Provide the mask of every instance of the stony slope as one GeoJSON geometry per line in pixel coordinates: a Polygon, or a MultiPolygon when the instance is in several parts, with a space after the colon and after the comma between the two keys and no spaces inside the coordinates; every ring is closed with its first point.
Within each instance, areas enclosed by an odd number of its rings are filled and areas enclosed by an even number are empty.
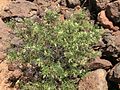
{"type": "MultiPolygon", "coordinates": [[[[94,6],[94,10],[96,10],[97,14],[96,13],[97,18],[94,21],[98,23],[105,28],[105,33],[102,38],[100,43],[98,45],[94,46],[95,50],[101,50],[102,54],[102,57],[98,58],[93,62],[88,65],[89,70],[90,69],[94,71],[90,72],[83,80],[81,80],[79,85],[80,89],[78,90],[111,90],[116,89],[116,90],[120,89],[120,72],[119,68],[120,54],[120,39],[119,41],[120,35],[119,27],[120,19],[119,11],[120,7],[120,1],[118,0],[97,0],[93,4],[93,0],[90,0],[91,2],[86,1],[86,2],[82,4],[83,7],[83,4],[88,7],[90,11],[92,11],[94,6]],[[100,81],[97,84],[96,78],[100,81]]],[[[5,20],[12,17],[16,17],[16,19],[18,22],[21,18],[26,17],[30,18],[37,21],[38,22],[40,21],[42,16],[44,16],[45,12],[44,12],[46,8],[56,11],[60,13],[61,13],[61,19],[63,20],[69,17],[73,12],[78,10],[81,9],[79,0],[26,0],[15,0],[11,2],[9,1],[11,0],[0,0],[0,15],[1,19],[0,20],[0,90],[17,90],[14,88],[10,88],[12,82],[9,82],[9,79],[14,76],[19,77],[21,74],[21,72],[14,70],[8,70],[8,63],[5,59],[6,55],[6,51],[7,49],[10,45],[11,39],[14,37],[10,35],[11,29],[7,27],[3,21],[1,20],[5,20]]],[[[91,16],[93,16],[92,13],[91,16]]]]}

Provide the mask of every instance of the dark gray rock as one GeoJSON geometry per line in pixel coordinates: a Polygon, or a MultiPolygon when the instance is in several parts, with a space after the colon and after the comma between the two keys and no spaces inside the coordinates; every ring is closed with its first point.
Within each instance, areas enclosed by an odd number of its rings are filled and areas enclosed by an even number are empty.
{"type": "Polygon", "coordinates": [[[120,83],[120,63],[119,63],[115,65],[110,72],[108,76],[109,80],[119,83],[120,83]]]}
{"type": "Polygon", "coordinates": [[[102,57],[106,58],[107,59],[111,60],[112,64],[114,61],[114,65],[115,63],[120,61],[120,31],[116,31],[118,32],[105,32],[102,38],[102,42],[101,40],[102,44],[101,46],[97,45],[99,46],[101,51],[102,51],[102,57]]]}

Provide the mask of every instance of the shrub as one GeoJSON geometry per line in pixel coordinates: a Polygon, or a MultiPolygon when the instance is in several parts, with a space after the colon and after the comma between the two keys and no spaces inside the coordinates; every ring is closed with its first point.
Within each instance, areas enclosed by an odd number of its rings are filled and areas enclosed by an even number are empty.
{"type": "Polygon", "coordinates": [[[78,15],[78,13],[71,16],[71,18],[60,22],[59,15],[55,12],[48,11],[46,14],[42,23],[33,22],[33,21],[26,19],[22,23],[24,24],[25,28],[21,30],[14,26],[15,31],[16,35],[23,39],[24,43],[23,45],[16,50],[16,49],[9,50],[8,57],[8,59],[22,60],[23,62],[28,63],[35,63],[40,67],[40,71],[39,71],[41,79],[33,83],[29,82],[28,83],[24,85],[21,84],[21,89],[26,90],[32,90],[30,89],[39,90],[76,90],[78,80],[84,75],[86,71],[83,67],[88,61],[95,58],[98,54],[98,52],[97,52],[92,49],[92,45],[93,45],[99,41],[101,33],[100,29],[96,26],[91,23],[86,17],[85,13],[82,10],[78,15]]]}

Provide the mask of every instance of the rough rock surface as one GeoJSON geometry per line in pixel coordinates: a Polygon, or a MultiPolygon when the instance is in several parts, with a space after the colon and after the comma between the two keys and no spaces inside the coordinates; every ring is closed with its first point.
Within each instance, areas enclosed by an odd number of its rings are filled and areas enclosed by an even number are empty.
{"type": "Polygon", "coordinates": [[[68,8],[69,7],[76,7],[74,6],[80,5],[80,0],[66,0],[68,8]]]}
{"type": "Polygon", "coordinates": [[[5,6],[9,4],[11,0],[0,0],[0,10],[4,9],[5,6]]]}
{"type": "Polygon", "coordinates": [[[7,27],[3,21],[2,20],[1,18],[0,21],[0,54],[1,52],[0,57],[0,63],[3,59],[4,57],[5,59],[6,53],[5,55],[5,50],[10,46],[9,43],[11,39],[10,37],[10,33],[11,29],[7,27]]]}
{"type": "Polygon", "coordinates": [[[37,9],[38,11],[37,5],[31,2],[27,1],[21,2],[17,1],[13,1],[7,5],[4,9],[4,11],[3,9],[0,13],[0,15],[2,18],[9,17],[16,17],[14,16],[21,17],[31,17],[37,14],[37,9]]]}
{"type": "Polygon", "coordinates": [[[79,89],[77,90],[108,90],[107,82],[105,78],[106,78],[106,71],[103,69],[99,69],[88,73],[79,83],[79,89]]]}
{"type": "MultiPolygon", "coordinates": [[[[14,37],[10,35],[11,29],[10,29],[6,26],[2,20],[3,19],[5,19],[14,18],[18,23],[17,22],[18,27],[24,27],[18,22],[20,21],[25,17],[36,18],[38,22],[40,18],[40,21],[44,15],[46,10],[50,9],[50,10],[58,12],[60,14],[60,20],[64,20],[68,18],[75,12],[81,9],[80,4],[80,0],[0,0],[0,16],[2,19],[0,19],[0,90],[16,90],[16,88],[12,88],[15,86],[17,80],[19,79],[24,81],[25,83],[29,81],[35,80],[39,80],[39,75],[40,77],[39,71],[39,67],[32,65],[24,65],[22,66],[19,62],[11,64],[8,65],[6,61],[5,60],[6,54],[6,50],[10,45],[17,46],[21,45],[23,42],[18,38],[14,37]]],[[[91,10],[96,14],[97,9],[101,10],[98,15],[98,20],[102,26],[111,30],[110,32],[106,32],[103,36],[102,43],[99,48],[102,52],[102,58],[107,57],[108,61],[104,59],[96,58],[96,60],[88,64],[88,68],[91,70],[95,70],[96,71],[89,72],[79,83],[79,90],[108,90],[109,85],[107,85],[106,77],[106,73],[107,74],[105,70],[110,70],[110,72],[108,75],[108,80],[117,83],[115,82],[120,83],[120,74],[119,76],[120,70],[120,64],[118,63],[120,60],[120,33],[119,29],[120,19],[120,0],[93,0],[96,1],[95,3],[91,1],[92,2],[86,1],[90,6],[91,10]],[[114,63],[109,60],[113,60],[117,61],[114,63]],[[93,5],[91,4],[96,4],[95,6],[97,5],[97,7],[91,6],[93,5]],[[112,69],[112,70],[109,69],[113,68],[112,69]]],[[[86,5],[85,2],[84,5],[86,5]]],[[[84,1],[86,0],[81,0],[84,1]]],[[[112,83],[111,86],[113,85],[112,83]]]]}
{"type": "Polygon", "coordinates": [[[94,61],[91,62],[87,65],[88,69],[93,70],[99,69],[103,69],[107,70],[111,68],[112,67],[112,63],[109,61],[104,59],[100,59],[98,56],[94,61]]]}
{"type": "Polygon", "coordinates": [[[116,26],[116,28],[111,21],[107,18],[104,10],[102,10],[98,15],[98,20],[102,26],[103,25],[106,29],[107,28],[111,30],[112,30],[116,31],[120,28],[116,26]]]}
{"type": "Polygon", "coordinates": [[[14,88],[10,88],[10,83],[8,83],[8,80],[11,75],[12,72],[9,71],[8,68],[7,62],[3,61],[5,62],[0,63],[0,90],[17,90],[14,88]]]}
{"type": "Polygon", "coordinates": [[[120,61],[120,55],[119,57],[120,53],[120,31],[115,32],[111,33],[113,32],[105,32],[103,36],[103,40],[102,40],[104,44],[105,45],[101,46],[102,54],[103,52],[103,57],[107,57],[111,60],[120,61]]]}
{"type": "Polygon", "coordinates": [[[111,1],[109,0],[96,0],[96,4],[97,6],[100,10],[104,10],[109,2],[111,1]]]}
{"type": "Polygon", "coordinates": [[[11,39],[10,36],[11,29],[8,28],[2,20],[1,18],[0,21],[0,90],[15,90],[17,89],[13,88],[8,87],[10,86],[10,83],[7,82],[9,77],[10,76],[12,72],[9,71],[8,68],[7,62],[5,61],[6,53],[5,52],[8,47],[9,47],[9,43],[11,39]]]}
{"type": "Polygon", "coordinates": [[[110,77],[108,77],[109,79],[110,80],[115,82],[120,83],[120,63],[119,63],[115,65],[110,72],[108,76],[110,77]]]}
{"type": "MultiPolygon", "coordinates": [[[[0,90],[15,90],[17,89],[9,86],[11,86],[11,82],[8,82],[8,79],[12,76],[10,75],[16,74],[13,76],[17,77],[16,76],[18,77],[18,73],[20,76],[20,73],[16,71],[17,72],[9,71],[8,68],[8,64],[6,63],[8,63],[5,59],[6,55],[6,51],[7,49],[10,45],[11,40],[12,38],[10,37],[12,37],[11,33],[11,29],[7,27],[7,25],[3,22],[1,18],[0,19],[0,90]]],[[[6,0],[5,1],[3,0],[4,2],[3,3],[6,3],[4,5],[8,4],[6,0]]]]}
{"type": "Polygon", "coordinates": [[[1,61],[5,59],[6,55],[4,52],[0,52],[0,59],[1,61]]]}
{"type": "Polygon", "coordinates": [[[108,18],[116,24],[120,24],[120,0],[118,0],[113,2],[112,2],[107,5],[106,10],[106,14],[108,18]]]}

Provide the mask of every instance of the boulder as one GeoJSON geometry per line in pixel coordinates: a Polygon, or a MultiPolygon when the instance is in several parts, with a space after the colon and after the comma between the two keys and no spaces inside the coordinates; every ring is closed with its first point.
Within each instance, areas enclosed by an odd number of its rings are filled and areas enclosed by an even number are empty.
{"type": "Polygon", "coordinates": [[[78,90],[108,90],[108,88],[106,78],[106,71],[103,69],[99,69],[88,73],[81,81],[80,79],[78,90]]]}
{"type": "Polygon", "coordinates": [[[109,3],[106,8],[106,14],[108,18],[116,24],[120,24],[120,0],[116,0],[118,1],[114,0],[116,1],[109,3]]]}
{"type": "Polygon", "coordinates": [[[11,77],[9,78],[13,77],[17,79],[20,78],[21,74],[22,76],[22,71],[19,69],[14,70],[11,74],[11,77]]]}
{"type": "Polygon", "coordinates": [[[0,0],[0,10],[4,9],[6,6],[7,5],[9,4],[11,0],[0,0]]]}
{"type": "Polygon", "coordinates": [[[0,52],[0,60],[4,60],[6,56],[6,53],[2,52],[0,52]]]}
{"type": "Polygon", "coordinates": [[[69,10],[65,8],[61,8],[61,14],[64,15],[65,20],[66,19],[70,18],[73,13],[73,11],[71,10],[69,10]]]}
{"type": "Polygon", "coordinates": [[[60,12],[60,7],[58,3],[53,2],[52,1],[48,7],[48,9],[49,9],[56,12],[60,12]]]}
{"type": "Polygon", "coordinates": [[[102,45],[100,50],[102,51],[102,57],[106,58],[107,59],[108,58],[111,62],[115,64],[116,63],[120,61],[120,55],[119,57],[120,53],[120,38],[119,40],[120,36],[120,31],[115,31],[117,32],[105,32],[103,35],[102,40],[104,44],[103,47],[102,45]]]}
{"type": "Polygon", "coordinates": [[[110,80],[115,82],[120,83],[120,63],[119,63],[115,65],[109,73],[108,78],[110,80]]]}
{"type": "Polygon", "coordinates": [[[13,1],[7,5],[0,13],[1,18],[12,17],[31,17],[37,14],[38,9],[36,4],[33,3],[28,1],[18,2],[20,1],[13,1]]]}
{"type": "Polygon", "coordinates": [[[113,66],[112,65],[110,61],[104,59],[100,59],[98,56],[94,61],[90,62],[87,66],[87,68],[91,70],[102,69],[108,70],[109,69],[113,66]]]}
{"type": "Polygon", "coordinates": [[[101,25],[103,25],[104,28],[107,28],[111,30],[115,31],[119,30],[119,27],[113,25],[113,23],[107,18],[104,10],[103,9],[100,13],[99,11],[98,17],[99,18],[97,18],[101,25]]]}

